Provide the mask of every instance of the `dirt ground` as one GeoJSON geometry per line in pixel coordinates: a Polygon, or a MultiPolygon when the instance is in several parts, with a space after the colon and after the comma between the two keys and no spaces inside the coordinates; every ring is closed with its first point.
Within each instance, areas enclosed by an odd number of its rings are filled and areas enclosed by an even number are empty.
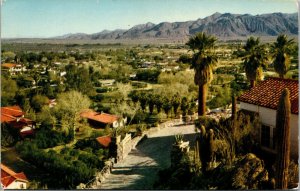
{"type": "Polygon", "coordinates": [[[194,125],[189,125],[177,124],[160,130],[154,133],[146,139],[139,143],[129,154],[124,160],[115,165],[110,175],[108,175],[107,179],[103,181],[100,187],[97,187],[97,189],[152,189],[153,184],[157,178],[157,172],[161,169],[166,168],[170,166],[170,153],[172,145],[175,140],[174,135],[179,134],[184,134],[184,141],[193,141],[195,138],[195,129],[194,125]]]}

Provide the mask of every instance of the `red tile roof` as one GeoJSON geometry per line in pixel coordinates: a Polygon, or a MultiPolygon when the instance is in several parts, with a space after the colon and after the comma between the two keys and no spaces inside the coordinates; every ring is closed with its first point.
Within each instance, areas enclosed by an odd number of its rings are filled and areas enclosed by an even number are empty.
{"type": "Polygon", "coordinates": [[[292,114],[298,114],[298,98],[299,94],[298,87],[299,89],[298,80],[288,79],[286,79],[271,77],[259,83],[253,88],[245,92],[239,97],[238,96],[238,101],[245,102],[251,104],[257,105],[268,108],[277,110],[277,106],[283,89],[288,88],[290,92],[291,110],[292,114]]]}
{"type": "MultiPolygon", "coordinates": [[[[11,125],[13,127],[18,129],[22,129],[24,127],[28,125],[34,124],[35,123],[31,120],[26,118],[23,118],[24,113],[22,110],[19,106],[11,106],[7,107],[1,107],[1,123],[7,123],[11,125]]],[[[34,133],[32,129],[30,131],[26,131],[20,132],[21,136],[24,137],[28,135],[32,135],[34,133]]]]}
{"type": "Polygon", "coordinates": [[[80,114],[81,117],[85,118],[99,122],[106,124],[110,124],[118,120],[119,117],[114,115],[104,113],[100,113],[93,111],[85,111],[80,114]]]}
{"type": "Polygon", "coordinates": [[[18,64],[10,63],[4,63],[0,66],[7,68],[11,68],[16,66],[18,64]]]}
{"type": "Polygon", "coordinates": [[[24,113],[20,107],[18,106],[9,106],[7,107],[1,107],[1,122],[11,121],[12,120],[17,117],[21,117],[25,114],[24,113]]]}
{"type": "Polygon", "coordinates": [[[24,182],[28,182],[28,180],[26,176],[23,172],[19,173],[14,172],[14,171],[1,163],[1,183],[2,183],[4,187],[8,187],[10,184],[16,180],[22,181],[24,182]]]}
{"type": "Polygon", "coordinates": [[[105,147],[108,147],[111,141],[111,137],[109,136],[104,136],[96,138],[97,142],[101,145],[105,147]]]}

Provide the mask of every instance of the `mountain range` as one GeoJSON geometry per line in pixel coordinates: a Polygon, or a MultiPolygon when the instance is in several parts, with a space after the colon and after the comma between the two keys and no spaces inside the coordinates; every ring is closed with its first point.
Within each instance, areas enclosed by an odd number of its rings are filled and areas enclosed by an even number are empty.
{"type": "Polygon", "coordinates": [[[274,13],[257,15],[243,14],[236,14],[226,13],[222,14],[217,12],[212,15],[202,19],[200,18],[194,21],[176,22],[163,22],[156,24],[149,22],[145,24],[137,25],[127,30],[119,29],[111,31],[105,30],[101,32],[92,34],[79,33],[73,34],[69,34],[53,38],[57,39],[84,40],[103,40],[132,39],[184,39],[198,32],[205,32],[209,34],[212,34],[220,38],[235,37],[246,37],[250,35],[257,36],[276,36],[279,34],[284,33],[290,35],[298,35],[298,14],[296,13],[287,14],[283,13],[274,13]]]}

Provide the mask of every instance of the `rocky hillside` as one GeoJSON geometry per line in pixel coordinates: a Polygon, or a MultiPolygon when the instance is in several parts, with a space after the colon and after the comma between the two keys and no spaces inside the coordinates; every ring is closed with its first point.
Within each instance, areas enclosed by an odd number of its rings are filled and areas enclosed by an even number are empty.
{"type": "Polygon", "coordinates": [[[127,30],[122,30],[120,29],[112,31],[105,30],[101,32],[93,34],[85,34],[81,33],[73,34],[69,34],[55,38],[64,39],[87,39],[91,40],[110,39],[149,39],[153,38],[176,39],[182,39],[201,31],[215,35],[220,38],[233,37],[243,37],[251,35],[260,36],[276,36],[281,33],[284,33],[290,35],[298,35],[298,17],[297,13],[290,14],[276,13],[258,15],[240,14],[235,14],[225,13],[226,14],[216,13],[205,18],[194,21],[178,22],[164,22],[157,24],[149,23],[137,25],[127,30]]]}

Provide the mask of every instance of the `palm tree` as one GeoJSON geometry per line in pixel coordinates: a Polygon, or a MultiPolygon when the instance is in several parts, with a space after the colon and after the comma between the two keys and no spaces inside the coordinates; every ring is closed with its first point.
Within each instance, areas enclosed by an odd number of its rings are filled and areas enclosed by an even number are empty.
{"type": "Polygon", "coordinates": [[[289,68],[290,62],[289,56],[291,53],[293,47],[294,41],[293,39],[288,40],[287,35],[284,35],[282,34],[277,37],[277,40],[271,47],[273,54],[274,61],[273,62],[275,71],[278,73],[280,78],[284,78],[284,76],[287,72],[289,68]]]}
{"type": "Polygon", "coordinates": [[[195,84],[199,86],[198,103],[198,115],[202,117],[205,113],[206,106],[207,84],[211,82],[213,78],[213,73],[212,71],[213,67],[217,62],[217,58],[214,54],[213,49],[217,40],[215,37],[206,34],[202,32],[201,32],[199,33],[198,33],[194,36],[190,37],[189,41],[185,44],[189,46],[189,47],[194,53],[192,60],[192,63],[191,68],[195,69],[195,73],[194,80],[195,84]]]}
{"type": "Polygon", "coordinates": [[[262,67],[265,67],[266,65],[267,58],[265,48],[264,46],[260,44],[260,42],[259,38],[249,37],[251,38],[248,38],[246,43],[243,47],[243,50],[238,53],[238,57],[241,57],[243,61],[243,65],[242,66],[245,70],[246,76],[250,83],[251,88],[255,86],[257,80],[261,79],[263,73],[262,72],[262,67]]]}

